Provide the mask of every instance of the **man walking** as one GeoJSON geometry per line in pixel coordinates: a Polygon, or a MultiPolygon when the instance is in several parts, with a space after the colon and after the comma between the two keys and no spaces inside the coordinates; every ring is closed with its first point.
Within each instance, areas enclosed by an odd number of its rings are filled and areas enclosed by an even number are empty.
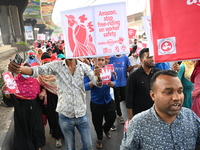
{"type": "Polygon", "coordinates": [[[58,95],[58,101],[56,110],[59,114],[59,123],[65,139],[66,149],[75,150],[75,126],[81,135],[83,145],[82,149],[87,150],[91,149],[92,144],[91,135],[88,119],[86,113],[86,97],[84,85],[84,76],[88,76],[92,83],[96,86],[101,87],[102,85],[102,81],[100,75],[100,70],[98,66],[95,66],[94,73],[88,65],[81,62],[75,59],[66,59],[62,61],[51,62],[42,66],[36,66],[31,68],[18,65],[12,60],[8,66],[9,71],[16,73],[20,73],[28,75],[33,75],[31,76],[36,77],[39,75],[54,75],[57,81],[58,95]]]}
{"type": "Polygon", "coordinates": [[[126,102],[127,100],[126,107],[128,111],[128,119],[131,120],[133,116],[134,115],[150,108],[153,104],[153,102],[149,94],[150,88],[150,81],[151,77],[160,69],[154,68],[154,61],[152,56],[149,56],[149,49],[147,48],[145,48],[141,50],[139,55],[142,66],[130,74],[127,82],[126,97],[126,102]]]}

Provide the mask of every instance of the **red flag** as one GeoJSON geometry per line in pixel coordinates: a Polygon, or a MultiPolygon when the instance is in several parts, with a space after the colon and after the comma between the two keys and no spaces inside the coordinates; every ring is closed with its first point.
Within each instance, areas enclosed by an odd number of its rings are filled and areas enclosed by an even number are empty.
{"type": "Polygon", "coordinates": [[[173,0],[150,0],[151,9],[152,29],[153,36],[154,54],[154,58],[156,63],[161,62],[184,60],[199,59],[200,57],[200,32],[199,28],[198,19],[200,16],[199,9],[200,11],[200,3],[196,1],[186,0],[181,0],[177,1],[173,0]]]}
{"type": "Polygon", "coordinates": [[[137,30],[129,28],[128,29],[128,37],[131,39],[135,39],[136,32],[137,30]]]}

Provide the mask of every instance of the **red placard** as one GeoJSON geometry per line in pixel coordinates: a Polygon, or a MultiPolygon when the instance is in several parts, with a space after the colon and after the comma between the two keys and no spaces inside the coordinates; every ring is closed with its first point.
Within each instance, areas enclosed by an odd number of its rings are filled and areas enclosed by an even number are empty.
{"type": "Polygon", "coordinates": [[[113,64],[108,64],[107,66],[106,64],[104,68],[101,68],[101,72],[100,75],[102,79],[104,85],[105,84],[109,84],[107,83],[111,81],[111,77],[112,73],[114,70],[113,64]]]}
{"type": "Polygon", "coordinates": [[[186,0],[150,0],[151,9],[152,29],[153,36],[154,54],[154,58],[156,63],[163,62],[176,61],[183,60],[200,59],[200,33],[198,21],[198,18],[200,18],[200,4],[198,1],[186,0]]]}
{"type": "Polygon", "coordinates": [[[128,29],[128,37],[131,39],[135,39],[136,32],[137,30],[129,28],[128,29]]]}
{"type": "Polygon", "coordinates": [[[2,74],[4,81],[4,82],[6,85],[6,90],[4,92],[7,94],[15,93],[19,93],[19,91],[16,83],[11,73],[12,72],[7,72],[2,74]]]}

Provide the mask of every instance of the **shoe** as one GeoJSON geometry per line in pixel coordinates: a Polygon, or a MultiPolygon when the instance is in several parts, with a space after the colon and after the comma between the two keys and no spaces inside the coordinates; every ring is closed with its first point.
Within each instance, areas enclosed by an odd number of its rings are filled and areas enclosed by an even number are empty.
{"type": "Polygon", "coordinates": [[[115,125],[111,125],[113,126],[109,129],[112,131],[116,131],[116,126],[115,125]]]}
{"type": "Polygon", "coordinates": [[[103,128],[103,131],[106,136],[106,137],[110,139],[111,138],[111,134],[110,131],[106,132],[105,132],[103,128]]]}
{"type": "Polygon", "coordinates": [[[97,149],[101,149],[102,147],[102,141],[98,140],[96,142],[96,147],[97,149]]]}
{"type": "Polygon", "coordinates": [[[124,125],[125,123],[124,119],[121,117],[122,118],[118,118],[118,123],[124,125]]]}
{"type": "Polygon", "coordinates": [[[57,140],[56,138],[56,147],[58,148],[62,147],[62,143],[61,139],[57,140]]]}

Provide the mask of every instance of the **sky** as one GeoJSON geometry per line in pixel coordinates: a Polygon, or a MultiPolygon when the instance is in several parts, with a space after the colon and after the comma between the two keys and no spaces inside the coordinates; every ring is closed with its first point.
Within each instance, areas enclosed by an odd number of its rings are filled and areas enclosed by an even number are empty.
{"type": "Polygon", "coordinates": [[[139,12],[144,11],[145,3],[148,0],[56,0],[56,4],[55,4],[52,16],[52,19],[55,24],[60,25],[60,11],[73,9],[83,7],[94,5],[110,3],[115,2],[126,1],[127,7],[127,15],[130,15],[139,12]]]}

